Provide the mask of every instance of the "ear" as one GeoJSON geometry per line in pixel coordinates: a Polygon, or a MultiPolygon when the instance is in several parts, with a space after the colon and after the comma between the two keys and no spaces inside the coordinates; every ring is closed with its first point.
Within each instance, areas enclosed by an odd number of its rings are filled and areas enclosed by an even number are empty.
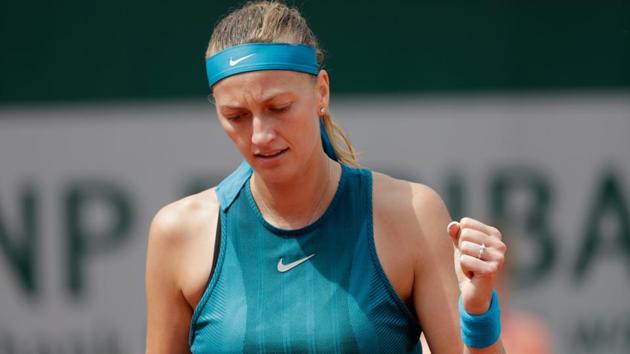
{"type": "Polygon", "coordinates": [[[329,105],[330,93],[330,89],[329,76],[326,70],[321,69],[317,76],[317,84],[316,84],[318,108],[323,108],[328,112],[329,105]]]}

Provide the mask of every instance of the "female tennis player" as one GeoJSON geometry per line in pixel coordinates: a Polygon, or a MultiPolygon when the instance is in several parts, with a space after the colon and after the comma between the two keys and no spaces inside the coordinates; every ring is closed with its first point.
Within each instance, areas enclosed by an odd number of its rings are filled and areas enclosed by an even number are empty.
{"type": "Polygon", "coordinates": [[[497,229],[469,217],[453,223],[441,198],[429,187],[356,167],[354,151],[342,131],[331,119],[329,111],[329,75],[322,67],[323,57],[315,37],[298,11],[277,2],[252,2],[226,16],[214,29],[206,55],[206,67],[218,120],[246,161],[218,186],[167,205],[156,214],[149,231],[146,279],[148,308],[146,353],[420,353],[419,335],[423,332],[433,353],[502,353],[500,336],[499,305],[494,288],[506,248],[497,229]]]}

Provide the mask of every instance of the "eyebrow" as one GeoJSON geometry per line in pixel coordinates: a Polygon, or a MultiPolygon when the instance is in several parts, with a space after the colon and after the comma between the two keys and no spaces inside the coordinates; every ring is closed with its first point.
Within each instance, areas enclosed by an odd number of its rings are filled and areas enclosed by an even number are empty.
{"type": "MultiPolygon", "coordinates": [[[[294,94],[289,91],[282,91],[274,93],[273,93],[262,99],[262,103],[267,103],[280,96],[289,95],[294,96],[294,94]]],[[[221,105],[221,108],[230,109],[238,109],[242,107],[240,105],[224,104],[226,105],[221,105]]]]}

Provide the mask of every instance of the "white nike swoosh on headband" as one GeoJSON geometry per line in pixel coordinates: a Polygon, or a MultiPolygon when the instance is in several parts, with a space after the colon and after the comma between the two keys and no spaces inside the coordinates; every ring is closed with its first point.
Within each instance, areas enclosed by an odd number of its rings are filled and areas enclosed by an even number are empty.
{"type": "Polygon", "coordinates": [[[234,66],[243,61],[255,55],[255,53],[254,53],[247,55],[243,57],[239,58],[235,60],[234,61],[231,57],[229,61],[229,66],[234,66]]]}

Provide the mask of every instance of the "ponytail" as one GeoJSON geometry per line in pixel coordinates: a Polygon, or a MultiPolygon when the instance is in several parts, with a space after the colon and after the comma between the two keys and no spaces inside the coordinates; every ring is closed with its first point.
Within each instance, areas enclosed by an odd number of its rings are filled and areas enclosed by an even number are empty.
{"type": "Polygon", "coordinates": [[[338,161],[344,164],[355,167],[359,167],[356,151],[350,142],[345,132],[332,118],[327,111],[322,118],[325,129],[330,139],[332,145],[338,157],[338,161]]]}

